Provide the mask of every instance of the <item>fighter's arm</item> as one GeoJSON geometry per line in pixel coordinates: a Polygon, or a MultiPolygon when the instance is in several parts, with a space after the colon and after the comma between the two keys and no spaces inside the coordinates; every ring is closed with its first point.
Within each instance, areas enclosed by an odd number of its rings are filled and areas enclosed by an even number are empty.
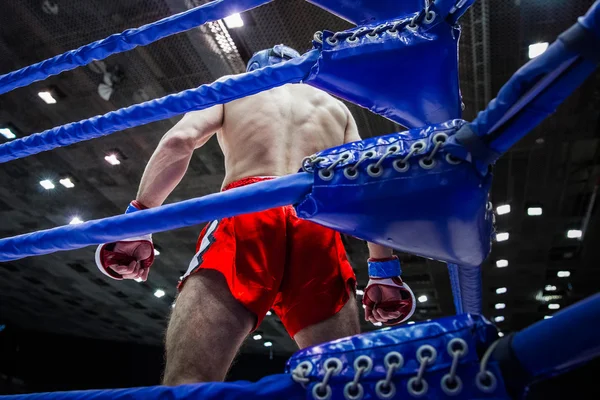
{"type": "Polygon", "coordinates": [[[203,145],[222,127],[224,110],[223,104],[206,109],[188,113],[171,129],[164,135],[150,159],[143,174],[136,200],[146,207],[153,207],[160,206],[179,183],[185,174],[194,151],[203,145]]]}

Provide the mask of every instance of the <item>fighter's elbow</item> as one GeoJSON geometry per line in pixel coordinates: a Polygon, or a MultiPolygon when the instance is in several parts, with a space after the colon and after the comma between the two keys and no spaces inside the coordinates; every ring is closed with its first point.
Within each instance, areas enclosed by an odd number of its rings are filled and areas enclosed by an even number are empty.
{"type": "Polygon", "coordinates": [[[180,152],[190,152],[194,150],[198,141],[197,135],[193,132],[186,130],[173,130],[165,134],[161,140],[160,145],[161,147],[180,152]]]}

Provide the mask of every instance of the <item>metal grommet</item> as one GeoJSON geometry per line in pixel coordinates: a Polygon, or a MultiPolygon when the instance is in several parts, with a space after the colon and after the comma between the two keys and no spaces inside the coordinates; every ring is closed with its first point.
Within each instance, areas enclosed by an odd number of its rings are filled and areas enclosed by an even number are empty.
{"type": "Polygon", "coordinates": [[[326,40],[326,41],[329,45],[336,46],[339,42],[339,40],[337,38],[329,37],[326,40]]]}
{"type": "Polygon", "coordinates": [[[312,391],[312,395],[314,399],[319,400],[327,400],[331,398],[332,394],[332,390],[330,386],[328,385],[325,386],[324,393],[323,392],[319,393],[321,391],[322,385],[320,382],[313,387],[312,391]]]}
{"type": "Polygon", "coordinates": [[[452,165],[456,165],[461,163],[462,161],[462,160],[453,156],[452,154],[448,153],[447,153],[445,157],[446,162],[452,165]]]}
{"type": "Polygon", "coordinates": [[[334,175],[334,174],[331,170],[327,169],[321,169],[323,170],[319,170],[318,175],[323,181],[329,181],[333,179],[334,175]]]}
{"type": "Polygon", "coordinates": [[[409,30],[414,32],[418,30],[419,25],[415,23],[414,19],[405,27],[409,30]]]}
{"type": "Polygon", "coordinates": [[[418,360],[420,364],[426,356],[428,358],[427,363],[428,366],[432,365],[435,361],[437,357],[437,353],[436,349],[432,346],[427,344],[419,347],[416,353],[417,360],[418,360]],[[422,354],[426,351],[430,353],[430,355],[422,354]]]}
{"type": "Polygon", "coordinates": [[[342,153],[338,159],[344,161],[350,158],[351,156],[352,155],[348,152],[343,152],[345,153],[342,153]]]}
{"type": "Polygon", "coordinates": [[[420,397],[424,395],[428,392],[428,384],[426,380],[421,378],[420,382],[417,382],[417,377],[412,377],[414,378],[410,378],[407,384],[407,390],[411,396],[416,397],[420,397]],[[420,383],[420,388],[415,388],[415,384],[418,384],[416,383],[420,383]]]}
{"type": "Polygon", "coordinates": [[[393,36],[398,36],[398,31],[399,33],[398,29],[391,28],[386,31],[387,33],[393,36]]]}
{"type": "Polygon", "coordinates": [[[348,168],[344,168],[343,173],[344,171],[344,175],[347,179],[352,180],[356,179],[358,176],[359,175],[357,170],[352,168],[353,167],[346,167],[348,168]]]}
{"type": "Polygon", "coordinates": [[[366,369],[363,371],[363,375],[365,375],[371,372],[373,366],[373,362],[371,358],[365,355],[360,355],[362,356],[357,357],[354,362],[354,369],[358,369],[361,367],[366,369]]]}
{"type": "Polygon", "coordinates": [[[376,164],[370,164],[367,168],[367,172],[369,176],[374,177],[374,178],[379,177],[383,174],[384,170],[380,165],[380,167],[376,167],[376,164]]]}
{"type": "Polygon", "coordinates": [[[476,376],[476,386],[483,392],[487,393],[491,393],[495,391],[497,384],[497,380],[494,374],[487,370],[483,372],[479,372],[476,376]],[[488,383],[484,382],[487,380],[488,383]]]}
{"type": "Polygon", "coordinates": [[[393,161],[393,168],[398,172],[402,173],[408,171],[410,167],[410,165],[408,162],[404,162],[400,159],[393,161]]]}
{"type": "Polygon", "coordinates": [[[492,202],[488,201],[486,205],[486,209],[487,211],[491,211],[493,210],[493,206],[492,202]]]}
{"type": "Polygon", "coordinates": [[[337,358],[333,357],[328,359],[324,362],[323,367],[325,369],[329,369],[333,367],[334,364],[335,366],[334,370],[332,375],[336,375],[340,373],[343,367],[342,361],[337,358]]]}
{"type": "Polygon", "coordinates": [[[363,156],[366,160],[368,157],[368,159],[372,158],[377,154],[374,151],[370,150],[366,152],[363,156]]]}
{"type": "Polygon", "coordinates": [[[435,21],[436,17],[436,13],[433,11],[428,11],[424,19],[424,23],[426,24],[430,24],[435,21]]]}
{"type": "Polygon", "coordinates": [[[299,369],[303,370],[305,376],[311,373],[313,368],[313,366],[311,362],[307,361],[303,361],[294,368],[294,370],[299,369]]]}
{"type": "Polygon", "coordinates": [[[344,387],[344,391],[343,391],[345,399],[350,400],[360,400],[362,399],[364,395],[364,391],[363,386],[359,383],[358,382],[355,386],[352,382],[348,382],[344,387]],[[355,393],[353,394],[352,392],[354,389],[355,393]]]}
{"type": "Polygon", "coordinates": [[[419,160],[419,164],[421,167],[422,168],[428,170],[434,168],[436,164],[436,160],[434,159],[423,158],[419,160]]]}
{"type": "Polygon", "coordinates": [[[354,39],[353,36],[351,36],[346,39],[346,42],[353,44],[357,42],[359,41],[357,40],[359,40],[357,36],[354,36],[354,39]]]}
{"type": "Polygon", "coordinates": [[[462,357],[464,357],[468,352],[468,345],[465,340],[464,340],[460,338],[454,338],[448,342],[447,346],[447,350],[450,356],[453,356],[456,350],[457,351],[462,352],[462,357]]]}
{"type": "Polygon", "coordinates": [[[444,133],[440,132],[438,133],[436,133],[433,137],[433,142],[436,143],[444,143],[447,141],[448,137],[448,135],[444,133]]]}
{"type": "Polygon", "coordinates": [[[421,140],[414,142],[411,146],[411,150],[415,151],[417,154],[421,152],[422,150],[426,148],[426,143],[422,140],[421,140]]]}
{"type": "Polygon", "coordinates": [[[396,393],[396,389],[395,384],[391,381],[387,386],[385,380],[381,380],[379,381],[378,381],[375,387],[376,394],[378,398],[383,399],[390,399],[394,397],[396,393]]]}
{"type": "Polygon", "coordinates": [[[377,33],[373,34],[371,33],[373,32],[370,32],[366,34],[366,37],[371,40],[374,40],[378,38],[380,36],[377,33]]]}
{"type": "Polygon", "coordinates": [[[399,151],[400,149],[401,148],[397,145],[393,145],[387,148],[387,152],[393,154],[399,151]]]}
{"type": "Polygon", "coordinates": [[[452,379],[451,374],[447,374],[442,377],[441,382],[441,387],[445,394],[452,396],[459,394],[462,390],[463,385],[460,377],[456,376],[452,379]]]}
{"type": "Polygon", "coordinates": [[[387,353],[384,358],[384,364],[386,368],[390,368],[392,364],[393,365],[396,365],[396,368],[399,369],[404,365],[404,360],[402,355],[398,352],[393,351],[388,353],[387,353]]]}

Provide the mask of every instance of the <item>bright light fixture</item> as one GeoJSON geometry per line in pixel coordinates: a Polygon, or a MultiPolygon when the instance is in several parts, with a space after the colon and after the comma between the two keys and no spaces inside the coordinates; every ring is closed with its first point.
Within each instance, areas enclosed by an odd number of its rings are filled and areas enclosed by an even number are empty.
{"type": "Polygon", "coordinates": [[[43,92],[39,92],[38,95],[46,104],[56,104],[57,102],[56,100],[49,91],[41,91],[43,92]]]}
{"type": "Polygon", "coordinates": [[[507,214],[511,212],[511,207],[509,204],[505,204],[505,205],[498,206],[496,209],[496,211],[498,215],[502,215],[507,214]]]}
{"type": "Polygon", "coordinates": [[[265,341],[263,345],[266,347],[272,347],[273,343],[269,341],[265,341]]]}
{"type": "Polygon", "coordinates": [[[507,288],[505,287],[500,287],[496,289],[496,294],[505,294],[507,292],[507,288]]]}
{"type": "Polygon", "coordinates": [[[428,299],[426,295],[422,295],[418,297],[418,301],[421,303],[427,302],[428,299]]]}
{"type": "Polygon", "coordinates": [[[556,291],[557,289],[557,287],[553,285],[546,285],[544,289],[546,291],[556,291]]]}
{"type": "Polygon", "coordinates": [[[272,312],[271,311],[267,311],[266,316],[271,316],[272,314],[272,312]]]}
{"type": "Polygon", "coordinates": [[[410,321],[406,324],[412,325],[410,324],[415,324],[415,322],[414,321],[410,321]]]}
{"type": "Polygon", "coordinates": [[[70,224],[74,225],[76,224],[80,224],[84,222],[84,221],[79,218],[80,217],[74,216],[76,217],[73,217],[69,223],[70,224]]]}
{"type": "Polygon", "coordinates": [[[502,259],[496,261],[496,266],[499,268],[503,268],[508,266],[508,260],[502,259]]]}
{"type": "Polygon", "coordinates": [[[121,163],[116,154],[110,154],[112,155],[105,156],[105,160],[110,164],[114,166],[114,165],[118,165],[121,163]]]}
{"type": "Polygon", "coordinates": [[[73,182],[69,179],[71,178],[63,178],[65,179],[60,179],[59,182],[62,185],[67,188],[72,188],[75,186],[73,182]]]}
{"type": "Polygon", "coordinates": [[[496,316],[494,319],[495,322],[500,323],[498,322],[503,322],[505,319],[505,317],[503,316],[496,316]]]}
{"type": "Polygon", "coordinates": [[[537,43],[529,45],[529,58],[532,59],[537,57],[544,53],[547,49],[550,43],[546,42],[540,42],[542,43],[537,43]]]}
{"type": "Polygon", "coordinates": [[[561,278],[565,278],[570,277],[571,274],[570,271],[558,271],[557,273],[557,277],[561,278]]]}
{"type": "Polygon", "coordinates": [[[541,207],[529,207],[527,210],[527,214],[530,216],[538,216],[542,215],[543,211],[541,207]]]}
{"type": "Polygon", "coordinates": [[[555,310],[560,309],[560,304],[555,303],[551,303],[549,304],[548,305],[548,309],[555,310]]]}
{"type": "Polygon", "coordinates": [[[581,238],[582,236],[582,231],[580,230],[569,230],[567,233],[567,237],[570,238],[581,238]]]}
{"type": "Polygon", "coordinates": [[[39,182],[42,187],[47,190],[54,189],[55,187],[55,186],[51,180],[43,180],[39,182]]]}
{"type": "Polygon", "coordinates": [[[244,23],[239,13],[235,13],[237,14],[234,14],[224,18],[224,21],[228,29],[234,28],[238,28],[244,26],[244,23]]]}
{"type": "Polygon", "coordinates": [[[498,332],[498,336],[500,337],[504,337],[504,333],[502,332],[498,332]]]}
{"type": "Polygon", "coordinates": [[[496,234],[496,240],[497,242],[501,242],[505,241],[509,239],[509,233],[507,232],[500,232],[496,234]]]}
{"type": "Polygon", "coordinates": [[[495,305],[495,309],[505,309],[506,305],[505,303],[496,303],[495,305]]]}
{"type": "Polygon", "coordinates": [[[255,334],[253,337],[254,340],[258,340],[262,339],[262,335],[259,334],[255,334]]]}
{"type": "Polygon", "coordinates": [[[364,291],[359,289],[356,290],[356,295],[361,296],[365,295],[364,294],[364,291]]]}
{"type": "Polygon", "coordinates": [[[0,135],[1,135],[7,139],[15,139],[16,137],[16,135],[8,128],[0,128],[0,135]]]}
{"type": "Polygon", "coordinates": [[[157,256],[161,254],[159,250],[155,248],[154,249],[154,255],[157,256]]]}
{"type": "Polygon", "coordinates": [[[543,319],[550,319],[553,317],[549,315],[547,315],[543,317],[545,318],[543,319]]]}
{"type": "Polygon", "coordinates": [[[165,293],[163,290],[159,289],[155,291],[154,296],[158,298],[164,297],[165,293]]]}
{"type": "Polygon", "coordinates": [[[380,322],[376,322],[372,324],[375,326],[379,326],[377,327],[382,326],[382,323],[380,322]]]}

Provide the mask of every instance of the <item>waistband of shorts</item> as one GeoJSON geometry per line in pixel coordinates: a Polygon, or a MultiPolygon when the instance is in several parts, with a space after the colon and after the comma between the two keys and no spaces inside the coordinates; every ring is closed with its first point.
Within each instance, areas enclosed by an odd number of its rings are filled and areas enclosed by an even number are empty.
{"type": "Polygon", "coordinates": [[[258,182],[275,179],[278,176],[258,176],[254,177],[246,177],[228,184],[226,187],[221,190],[224,191],[236,188],[253,184],[258,182]]]}

